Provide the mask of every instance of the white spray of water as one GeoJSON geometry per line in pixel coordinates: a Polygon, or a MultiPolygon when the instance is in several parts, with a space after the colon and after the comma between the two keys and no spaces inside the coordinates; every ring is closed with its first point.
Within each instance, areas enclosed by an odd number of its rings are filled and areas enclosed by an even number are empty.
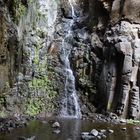
{"type": "Polygon", "coordinates": [[[71,32],[72,34],[71,28],[74,23],[75,13],[73,4],[76,3],[72,0],[69,0],[70,6],[71,6],[72,14],[73,19],[70,22],[70,27],[68,31],[68,33],[65,37],[62,42],[63,55],[64,59],[64,67],[65,67],[64,69],[66,77],[65,78],[65,88],[64,93],[65,91],[65,97],[63,101],[63,106],[61,112],[61,116],[64,117],[77,118],[81,118],[81,112],[80,107],[78,101],[78,97],[76,93],[75,84],[75,78],[71,69],[70,64],[69,57],[71,50],[71,48],[65,48],[68,47],[66,42],[66,39],[71,37],[72,36],[71,32]]]}

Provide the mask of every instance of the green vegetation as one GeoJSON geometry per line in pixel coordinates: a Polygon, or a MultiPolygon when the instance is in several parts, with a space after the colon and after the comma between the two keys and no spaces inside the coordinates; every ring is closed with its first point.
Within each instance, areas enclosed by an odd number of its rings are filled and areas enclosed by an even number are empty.
{"type": "MultiPolygon", "coordinates": [[[[24,42],[21,46],[26,44],[26,42],[30,42],[32,47],[32,51],[27,52],[23,52],[24,56],[27,57],[31,57],[31,62],[29,65],[29,69],[32,70],[32,79],[26,83],[28,88],[23,92],[23,87],[21,87],[22,91],[20,92],[26,96],[26,97],[23,108],[24,108],[24,113],[32,116],[40,113],[45,111],[46,112],[52,112],[55,108],[55,106],[53,102],[55,99],[57,95],[55,84],[53,83],[53,79],[55,75],[55,74],[52,69],[49,69],[47,63],[47,56],[42,53],[42,49],[44,41],[45,37],[46,38],[47,34],[46,30],[43,28],[47,23],[47,19],[46,14],[40,12],[39,7],[38,1],[34,0],[27,0],[27,2],[22,1],[14,0],[15,1],[16,23],[19,23],[20,18],[22,23],[23,22],[23,27],[24,27],[22,32],[24,32],[22,35],[23,42],[24,42]],[[41,24],[43,26],[40,26],[40,22],[41,24]],[[27,37],[25,36],[31,36],[29,37],[25,38],[27,37]],[[26,22],[25,24],[24,22],[25,20],[26,22]]],[[[27,47],[29,46],[25,46],[23,47],[27,47]]]]}
{"type": "Polygon", "coordinates": [[[40,113],[45,105],[42,101],[42,99],[36,98],[32,98],[34,99],[31,98],[29,99],[28,100],[28,101],[26,105],[26,109],[25,113],[32,116],[40,113]]]}
{"type": "MultiPolygon", "coordinates": [[[[3,109],[4,105],[5,107],[6,101],[4,96],[0,96],[0,109],[3,109]]],[[[4,118],[8,116],[7,115],[5,111],[4,110],[0,110],[0,118],[4,118]]]]}
{"type": "Polygon", "coordinates": [[[0,97],[0,106],[4,106],[5,102],[5,97],[1,96],[0,97]]]}
{"type": "Polygon", "coordinates": [[[41,46],[39,42],[36,42],[34,46],[34,56],[33,60],[34,74],[33,79],[28,83],[29,91],[29,95],[28,100],[26,104],[26,109],[25,114],[31,115],[32,116],[38,114],[42,112],[47,112],[51,111],[52,112],[55,108],[54,104],[52,101],[57,97],[57,93],[56,90],[55,85],[53,82],[53,78],[55,74],[53,71],[53,69],[48,68],[47,61],[47,56],[44,57],[43,60],[39,58],[39,54],[40,48],[41,46]]]}
{"type": "Polygon", "coordinates": [[[0,118],[6,118],[7,116],[8,115],[4,112],[6,111],[0,111],[0,118]]]}
{"type": "Polygon", "coordinates": [[[54,108],[54,104],[53,106],[52,100],[57,96],[57,92],[54,90],[53,83],[49,80],[47,76],[43,76],[45,77],[37,78],[33,78],[33,80],[29,82],[30,96],[28,99],[27,103],[26,104],[26,109],[25,113],[32,116],[38,114],[43,111],[52,111],[54,108]],[[36,94],[35,96],[32,94],[36,94]]]}
{"type": "Polygon", "coordinates": [[[140,120],[137,120],[127,119],[127,123],[130,124],[140,124],[140,120]]]}
{"type": "Polygon", "coordinates": [[[26,6],[21,3],[22,2],[18,0],[14,0],[15,14],[15,22],[18,22],[21,17],[21,16],[25,14],[27,8],[26,7],[26,6]]]}

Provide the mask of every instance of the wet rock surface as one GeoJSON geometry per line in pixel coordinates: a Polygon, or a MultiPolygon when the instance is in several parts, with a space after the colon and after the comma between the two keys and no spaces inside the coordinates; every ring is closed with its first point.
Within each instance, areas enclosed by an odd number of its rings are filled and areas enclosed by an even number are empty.
{"type": "Polygon", "coordinates": [[[22,136],[17,139],[19,140],[36,140],[34,139],[37,137],[33,136],[29,138],[27,138],[22,136]]]}
{"type": "Polygon", "coordinates": [[[12,133],[10,132],[14,129],[25,127],[28,125],[28,122],[35,119],[35,117],[20,116],[18,116],[14,118],[13,117],[9,118],[1,118],[0,121],[0,132],[8,133],[12,133]]]}
{"type": "MultiPolygon", "coordinates": [[[[136,28],[138,27],[139,29],[139,25],[132,24],[126,21],[121,21],[120,24],[121,25],[117,24],[109,29],[112,29],[108,31],[106,31],[104,38],[106,43],[104,52],[105,60],[101,75],[100,76],[101,79],[99,83],[99,87],[106,93],[106,100],[103,101],[104,103],[105,110],[109,110],[113,107],[115,113],[125,118],[132,118],[134,119],[139,118],[139,97],[137,96],[139,91],[139,88],[137,84],[137,80],[139,60],[134,50],[136,49],[134,43],[138,38],[138,32],[136,28]],[[120,98],[116,97],[116,93],[115,89],[118,89],[118,93],[119,97],[120,98]],[[134,39],[130,34],[132,33],[134,35],[134,39]],[[120,25],[121,29],[117,29],[120,25]],[[104,85],[101,88],[100,85],[104,85]],[[129,28],[129,33],[128,31],[129,28]],[[134,60],[135,62],[132,61],[134,60]]],[[[101,99],[104,95],[102,94],[99,98],[101,99]]],[[[103,91],[99,91],[100,94],[103,91]]],[[[137,49],[139,50],[138,46],[137,49]]]]}
{"type": "Polygon", "coordinates": [[[96,129],[92,129],[94,130],[91,130],[90,135],[97,136],[98,136],[98,132],[99,133],[96,129]]]}
{"type": "Polygon", "coordinates": [[[91,130],[91,132],[82,132],[81,135],[82,140],[87,140],[98,139],[102,139],[107,138],[107,137],[109,134],[110,132],[110,134],[115,132],[114,131],[110,129],[108,130],[103,130],[105,129],[98,130],[95,129],[91,130]]]}
{"type": "Polygon", "coordinates": [[[60,123],[58,122],[54,122],[52,125],[53,128],[60,128],[60,123]]]}

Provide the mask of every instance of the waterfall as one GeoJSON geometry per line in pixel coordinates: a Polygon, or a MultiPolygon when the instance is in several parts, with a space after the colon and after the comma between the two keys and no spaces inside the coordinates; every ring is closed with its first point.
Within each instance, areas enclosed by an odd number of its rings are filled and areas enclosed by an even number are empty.
{"type": "MultiPolygon", "coordinates": [[[[55,36],[55,29],[56,25],[55,23],[58,16],[58,8],[59,2],[56,0],[36,0],[30,4],[28,8],[26,13],[24,14],[19,23],[18,32],[19,39],[21,44],[19,49],[21,48],[28,54],[28,58],[27,59],[26,64],[28,64],[28,76],[32,76],[32,70],[33,68],[35,74],[41,71],[38,67],[43,65],[40,64],[46,64],[47,57],[45,52],[46,48],[50,42],[52,42],[56,39],[55,36]],[[38,62],[34,64],[34,62],[37,58],[38,62]],[[39,33],[43,33],[43,37],[39,35],[41,34],[39,33]],[[46,39],[47,37],[47,41],[46,43],[46,39]]],[[[81,118],[81,114],[80,107],[78,103],[78,98],[76,93],[75,84],[75,78],[71,69],[70,65],[69,56],[71,52],[72,45],[67,41],[70,40],[73,34],[72,27],[75,21],[74,20],[76,17],[74,9],[74,0],[69,0],[69,2],[73,19],[68,19],[66,23],[67,24],[69,25],[68,28],[63,28],[67,30],[64,34],[63,38],[59,39],[62,41],[61,52],[62,53],[60,57],[64,58],[63,59],[63,66],[61,67],[63,71],[65,81],[64,90],[64,99],[62,99],[63,104],[62,107],[61,112],[61,116],[64,117],[81,118]]],[[[44,68],[42,73],[46,74],[46,70],[44,73],[44,68]]]]}
{"type": "Polygon", "coordinates": [[[70,65],[69,56],[71,52],[71,46],[68,45],[67,40],[69,40],[71,38],[72,34],[72,29],[71,31],[72,26],[74,23],[74,18],[76,18],[73,5],[74,4],[74,0],[69,0],[70,6],[71,6],[72,14],[73,19],[71,19],[69,24],[70,24],[69,28],[67,32],[67,36],[66,34],[64,38],[62,41],[62,54],[64,59],[63,60],[64,66],[65,82],[64,95],[64,99],[62,100],[62,104],[61,115],[62,117],[79,118],[81,118],[81,114],[80,107],[78,101],[78,97],[76,93],[75,82],[75,78],[71,69],[70,65]]]}

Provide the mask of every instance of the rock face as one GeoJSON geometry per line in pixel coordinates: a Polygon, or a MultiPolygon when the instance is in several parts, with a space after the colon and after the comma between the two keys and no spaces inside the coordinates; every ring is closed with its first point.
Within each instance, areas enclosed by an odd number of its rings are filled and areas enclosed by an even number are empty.
{"type": "Polygon", "coordinates": [[[1,19],[0,24],[0,80],[1,78],[0,85],[0,94],[5,92],[11,87],[12,87],[15,81],[15,78],[14,78],[16,70],[15,67],[16,63],[17,47],[17,31],[14,25],[14,24],[10,18],[8,18],[9,14],[9,11],[8,11],[6,6],[4,6],[4,2],[2,2],[0,9],[0,15],[1,19]]]}
{"type": "MultiPolygon", "coordinates": [[[[0,15],[1,19],[0,32],[0,80],[1,78],[0,85],[0,106],[1,112],[0,116],[5,117],[10,115],[21,114],[35,115],[43,111],[46,112],[53,112],[54,108],[54,104],[52,102],[56,96],[57,93],[55,88],[51,81],[55,76],[51,67],[47,67],[47,53],[46,40],[46,36],[49,31],[47,26],[52,26],[53,22],[55,22],[51,19],[56,17],[56,14],[54,12],[54,17],[49,17],[49,14],[46,9],[48,9],[48,0],[45,4],[43,0],[37,1],[31,2],[33,1],[27,2],[16,1],[0,1],[0,9],[1,13],[0,15]],[[49,20],[49,25],[45,25],[48,18],[49,20]]],[[[53,5],[53,9],[57,8],[56,5],[53,5]]]]}
{"type": "Polygon", "coordinates": [[[111,23],[106,29],[103,39],[104,44],[102,48],[103,56],[103,64],[102,71],[100,74],[100,79],[97,86],[98,88],[97,89],[99,93],[97,96],[101,103],[99,103],[99,109],[103,109],[104,108],[105,110],[112,111],[125,118],[129,118],[129,117],[134,119],[139,118],[139,78],[138,80],[139,74],[139,69],[138,71],[139,63],[139,58],[140,54],[138,54],[139,52],[139,28],[140,28],[139,24],[135,24],[131,22],[139,22],[139,18],[135,13],[135,16],[131,16],[134,14],[133,12],[131,13],[127,10],[130,3],[133,4],[129,7],[133,7],[135,12],[136,13],[139,13],[138,8],[139,2],[137,1],[129,1],[129,0],[126,2],[122,0],[123,1],[113,1],[112,6],[110,13],[111,17],[111,23]]]}
{"type": "MultiPolygon", "coordinates": [[[[59,114],[64,107],[71,112],[75,111],[74,103],[78,104],[80,99],[81,103],[80,104],[82,114],[86,116],[96,111],[99,112],[109,111],[117,114],[124,118],[139,119],[140,103],[139,98],[140,86],[140,15],[139,17],[140,9],[140,2],[137,0],[82,0],[38,0],[28,2],[8,1],[2,0],[0,3],[0,15],[1,19],[0,24],[0,102],[0,108],[2,111],[13,115],[17,113],[33,115],[43,112],[59,114]],[[70,98],[71,93],[79,93],[76,98],[70,98]],[[66,97],[68,97],[75,103],[70,102],[66,102],[66,97]]],[[[1,114],[1,116],[5,116],[5,114],[1,114]]]]}
{"type": "MultiPolygon", "coordinates": [[[[139,102],[139,88],[137,83],[138,79],[137,78],[138,74],[139,60],[139,54],[135,53],[137,48],[137,52],[139,51],[139,47],[136,47],[135,44],[139,40],[138,35],[139,25],[135,24],[132,24],[126,21],[120,21],[120,24],[117,24],[106,31],[104,38],[105,45],[104,50],[104,56],[105,56],[103,69],[101,73],[99,85],[100,89],[103,88],[104,93],[106,93],[106,99],[108,99],[104,101],[104,106],[106,106],[106,109],[109,110],[114,109],[118,115],[123,115],[121,116],[126,117],[128,116],[129,104],[133,106],[137,111],[133,112],[131,116],[139,117],[139,108],[138,110],[139,102]],[[134,93],[129,91],[132,89],[132,91],[135,89],[134,93]]],[[[101,89],[100,93],[102,93],[102,98],[104,95],[101,89]]]]}
{"type": "Polygon", "coordinates": [[[6,108],[6,103],[5,105],[6,97],[8,94],[11,87],[12,89],[16,81],[17,72],[18,68],[18,62],[17,57],[18,47],[17,30],[15,25],[12,19],[11,15],[13,8],[10,2],[9,1],[5,2],[6,1],[0,1],[0,19],[1,17],[0,24],[0,105],[1,103],[0,108],[1,114],[0,116],[4,116],[6,115],[4,107],[6,108]],[[11,6],[11,14],[9,11],[9,6],[11,6]]]}
{"type": "Polygon", "coordinates": [[[140,1],[134,0],[126,0],[128,1],[122,0],[114,0],[112,4],[111,17],[112,21],[116,21],[115,22],[123,16],[123,18],[129,19],[130,21],[139,23],[140,21],[140,17],[139,15],[140,11],[139,7],[140,3],[140,1]],[[134,10],[129,10],[132,9],[134,10]]]}
{"type": "Polygon", "coordinates": [[[74,47],[73,54],[73,68],[76,69],[75,76],[76,74],[79,89],[85,94],[87,94],[90,101],[94,103],[97,107],[99,111],[104,110],[111,111],[125,118],[131,118],[135,119],[139,118],[139,55],[140,57],[139,50],[139,24],[137,24],[139,21],[139,16],[136,15],[139,13],[139,1],[126,1],[128,2],[123,1],[99,1],[96,3],[89,1],[89,5],[93,8],[93,6],[100,7],[100,14],[95,15],[94,10],[89,9],[85,13],[96,20],[92,20],[93,23],[90,23],[90,26],[86,24],[83,26],[85,26],[92,31],[92,34],[88,32],[85,28],[81,28],[77,35],[78,40],[82,45],[79,47],[74,47]],[[136,14],[128,12],[127,10],[131,2],[131,8],[133,7],[136,14]],[[104,17],[103,18],[103,13],[106,13],[104,17]]]}

